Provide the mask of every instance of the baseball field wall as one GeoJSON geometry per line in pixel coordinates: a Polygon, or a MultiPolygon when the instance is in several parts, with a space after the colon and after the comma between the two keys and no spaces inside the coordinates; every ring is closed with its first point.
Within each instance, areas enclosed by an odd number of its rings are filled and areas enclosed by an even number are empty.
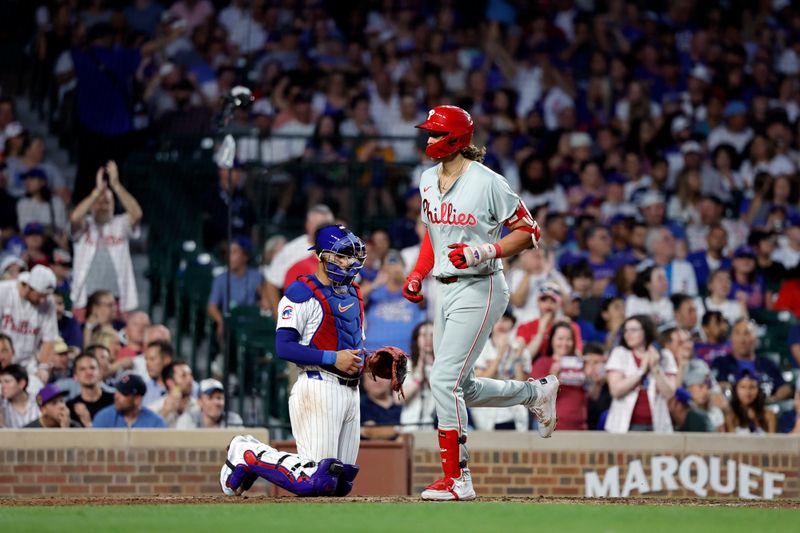
{"type": "MultiPolygon", "coordinates": [[[[618,434],[557,431],[550,439],[542,439],[534,432],[476,432],[469,435],[470,467],[476,492],[488,496],[526,496],[619,497],[648,495],[659,496],[721,496],[770,499],[800,497],[800,436],[781,435],[685,434],[657,435],[644,433],[618,434]]],[[[438,446],[434,432],[414,433],[412,488],[416,494],[441,475],[438,446]]]]}

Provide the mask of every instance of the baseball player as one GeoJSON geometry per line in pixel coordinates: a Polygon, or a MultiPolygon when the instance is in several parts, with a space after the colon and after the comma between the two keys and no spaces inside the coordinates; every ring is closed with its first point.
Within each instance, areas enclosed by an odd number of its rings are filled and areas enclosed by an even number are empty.
{"type": "Polygon", "coordinates": [[[426,229],[416,265],[406,281],[403,294],[412,302],[422,301],[422,280],[431,272],[436,281],[437,298],[434,320],[434,360],[430,380],[438,421],[438,434],[444,477],[426,488],[421,498],[431,500],[467,500],[476,498],[467,463],[467,407],[505,407],[521,404],[527,406],[538,419],[540,436],[549,438],[556,425],[555,403],[559,382],[552,374],[540,380],[517,381],[476,378],[473,369],[493,326],[507,307],[510,293],[503,276],[501,259],[538,245],[540,233],[538,225],[504,178],[480,163],[485,150],[470,144],[474,129],[472,117],[460,107],[438,106],[429,111],[427,119],[416,127],[426,131],[429,137],[425,153],[438,164],[422,173],[420,184],[422,202],[421,217],[426,229]],[[503,227],[510,232],[500,239],[503,227]]]}
{"type": "Polygon", "coordinates": [[[239,494],[251,486],[257,475],[299,495],[329,495],[344,496],[350,492],[359,468],[355,463],[358,454],[360,434],[360,400],[358,386],[362,365],[364,308],[360,289],[354,280],[366,260],[365,244],[342,225],[326,225],[317,230],[313,248],[319,260],[315,275],[302,276],[288,287],[278,306],[276,345],[278,356],[299,366],[300,373],[289,397],[290,418],[298,454],[284,454],[250,437],[236,436],[229,445],[228,459],[221,472],[221,484],[225,494],[239,494]]]}

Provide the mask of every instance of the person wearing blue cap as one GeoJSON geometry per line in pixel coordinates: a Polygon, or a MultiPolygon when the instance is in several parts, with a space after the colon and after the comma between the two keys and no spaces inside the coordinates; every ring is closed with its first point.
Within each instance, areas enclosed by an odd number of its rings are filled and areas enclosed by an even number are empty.
{"type": "Polygon", "coordinates": [[[93,428],[167,428],[166,423],[162,417],[142,405],[142,400],[147,388],[145,382],[137,373],[125,373],[116,383],[116,391],[114,395],[114,404],[99,410],[93,420],[93,428]]]}
{"type": "Polygon", "coordinates": [[[223,337],[224,323],[223,314],[228,306],[233,307],[255,305],[258,301],[262,277],[257,269],[248,265],[253,252],[252,244],[249,238],[242,236],[235,236],[229,246],[228,260],[230,272],[230,304],[228,303],[226,286],[227,282],[227,272],[222,272],[214,278],[208,300],[207,313],[216,325],[217,338],[222,341],[223,337]]]}
{"type": "Polygon", "coordinates": [[[669,399],[667,403],[675,431],[682,432],[713,432],[714,428],[707,414],[694,407],[692,403],[692,397],[688,390],[682,387],[677,388],[673,397],[669,399]]]}
{"type": "Polygon", "coordinates": [[[734,101],[728,102],[723,110],[724,123],[718,126],[711,131],[708,137],[708,149],[712,151],[718,146],[722,144],[728,144],[734,147],[740,157],[743,153],[747,145],[754,136],[754,132],[748,125],[748,119],[747,117],[748,109],[745,103],[735,99],[734,101]]]}
{"type": "Polygon", "coordinates": [[[359,390],[364,344],[364,305],[360,286],[354,281],[366,262],[366,247],[359,238],[344,226],[332,224],[320,227],[315,233],[313,250],[319,261],[315,274],[300,277],[288,287],[278,305],[276,351],[279,357],[298,366],[300,372],[289,398],[290,419],[297,446],[297,455],[286,454],[286,462],[275,449],[248,436],[236,436],[229,444],[226,461],[221,470],[220,481],[223,492],[228,495],[240,495],[251,487],[257,477],[262,477],[298,495],[324,495],[343,496],[349,493],[360,468],[355,463],[358,455],[360,435],[360,401],[359,390]],[[316,470],[308,470],[311,480],[275,475],[282,463],[297,463],[316,470]],[[320,485],[313,483],[318,477],[320,485]]]}
{"type": "Polygon", "coordinates": [[[40,412],[40,416],[25,426],[25,428],[79,428],[83,426],[70,418],[70,412],[66,404],[66,397],[69,391],[63,390],[54,383],[50,383],[42,388],[36,395],[36,399],[40,412]]]}

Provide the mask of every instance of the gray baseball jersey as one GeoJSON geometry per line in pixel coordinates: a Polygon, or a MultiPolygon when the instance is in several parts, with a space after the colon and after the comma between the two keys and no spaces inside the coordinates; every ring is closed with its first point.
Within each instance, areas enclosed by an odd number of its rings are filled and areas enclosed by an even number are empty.
{"type": "Polygon", "coordinates": [[[467,269],[456,269],[449,260],[449,245],[455,243],[477,244],[498,242],[503,224],[507,221],[515,221],[521,203],[504,178],[478,162],[472,162],[447,192],[441,194],[438,187],[438,165],[423,172],[420,183],[422,198],[422,220],[426,223],[435,257],[434,276],[466,276],[453,283],[439,284],[434,319],[434,349],[435,357],[430,379],[440,429],[458,429],[463,436],[467,431],[467,406],[486,407],[503,407],[529,403],[535,393],[530,383],[476,377],[473,369],[493,326],[508,305],[509,291],[502,273],[501,259],[495,259],[467,269]]]}
{"type": "Polygon", "coordinates": [[[422,201],[421,219],[427,226],[435,256],[435,265],[432,272],[433,276],[444,276],[486,274],[502,270],[502,260],[496,259],[462,270],[456,269],[450,262],[448,245],[462,242],[468,244],[493,243],[499,240],[503,223],[512,218],[520,205],[520,198],[510,187],[505,178],[478,162],[471,162],[463,174],[447,192],[440,193],[438,183],[438,174],[441,164],[424,171],[419,182],[422,201]]]}

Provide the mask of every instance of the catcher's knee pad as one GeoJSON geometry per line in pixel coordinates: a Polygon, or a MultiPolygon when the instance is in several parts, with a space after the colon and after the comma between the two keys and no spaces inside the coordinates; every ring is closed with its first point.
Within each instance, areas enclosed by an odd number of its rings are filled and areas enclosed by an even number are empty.
{"type": "Polygon", "coordinates": [[[359,466],[354,464],[344,464],[342,472],[339,478],[334,496],[346,496],[352,490],[353,482],[359,471],[359,466]]]}
{"type": "Polygon", "coordinates": [[[284,454],[273,463],[266,457],[262,460],[263,452],[258,454],[248,450],[244,456],[248,469],[259,476],[280,487],[299,496],[322,496],[331,495],[336,488],[338,477],[342,471],[342,463],[334,459],[325,459],[318,464],[312,461],[303,463],[296,454],[284,454]]]}

